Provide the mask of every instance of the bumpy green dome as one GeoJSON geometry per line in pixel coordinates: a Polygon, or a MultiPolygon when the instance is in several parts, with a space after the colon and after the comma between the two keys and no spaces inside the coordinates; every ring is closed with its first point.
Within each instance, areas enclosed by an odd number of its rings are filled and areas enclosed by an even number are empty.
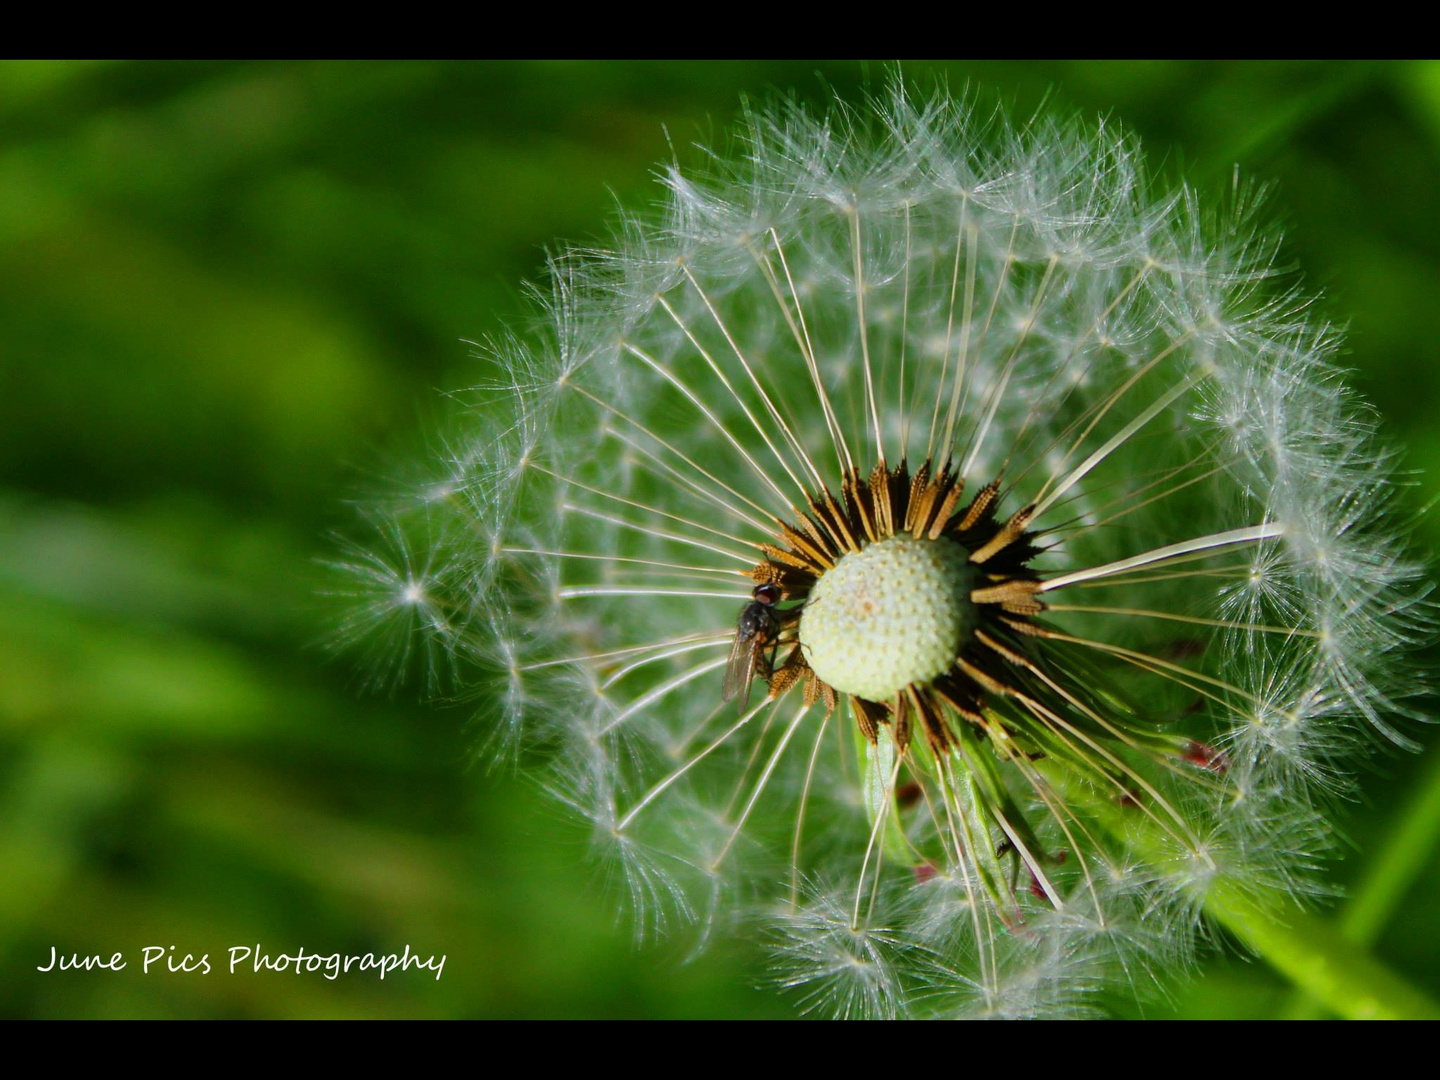
{"type": "Polygon", "coordinates": [[[839,691],[877,702],[890,700],[909,683],[930,681],[949,669],[974,630],[978,616],[969,596],[976,571],[968,562],[966,550],[949,539],[919,540],[902,534],[846,555],[815,584],[803,611],[799,633],[809,663],[817,676],[839,691]]]}

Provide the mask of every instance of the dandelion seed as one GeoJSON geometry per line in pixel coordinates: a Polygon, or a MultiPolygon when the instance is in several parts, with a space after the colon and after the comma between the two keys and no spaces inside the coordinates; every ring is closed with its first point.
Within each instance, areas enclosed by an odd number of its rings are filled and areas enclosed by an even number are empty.
{"type": "Polygon", "coordinates": [[[1413,569],[1383,527],[1388,467],[1330,366],[1337,338],[1302,297],[1272,283],[1273,241],[1253,229],[1246,207],[1203,215],[1189,191],[1156,196],[1128,136],[1040,116],[1019,127],[973,103],[895,92],[887,100],[817,118],[789,105],[751,114],[734,156],[718,155],[706,177],[669,168],[661,213],[625,222],[615,249],[568,254],[553,266],[547,342],[501,341],[488,350],[505,384],[481,388],[478,447],[441,495],[414,504],[443,554],[394,566],[357,554],[346,565],[390,598],[363,603],[359,619],[391,615],[445,649],[493,659],[504,677],[507,731],[524,724],[554,752],[553,791],[589,820],[646,925],[764,919],[776,936],[782,983],[841,1016],[958,1011],[1021,1016],[1077,1010],[1108,978],[1143,987],[1190,953],[1205,892],[1218,880],[1304,888],[1318,801],[1345,783],[1344,754],[1364,727],[1394,739],[1393,664],[1419,630],[1413,569]]]}
{"type": "Polygon", "coordinates": [[[404,521],[384,517],[372,519],[373,535],[364,543],[343,541],[341,558],[330,564],[344,583],[331,591],[351,605],[339,632],[343,640],[364,650],[371,660],[370,677],[374,686],[393,686],[418,659],[426,688],[435,692],[446,682],[453,653],[460,645],[453,594],[457,576],[462,579],[446,542],[426,531],[412,537],[404,521]]]}

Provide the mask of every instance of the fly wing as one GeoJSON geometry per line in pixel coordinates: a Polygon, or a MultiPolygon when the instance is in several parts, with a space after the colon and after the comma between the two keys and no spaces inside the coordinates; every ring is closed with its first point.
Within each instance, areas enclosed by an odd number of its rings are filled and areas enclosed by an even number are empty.
{"type": "Polygon", "coordinates": [[[748,706],[750,691],[756,668],[757,658],[761,653],[762,646],[756,635],[738,629],[727,660],[722,688],[722,700],[727,702],[739,698],[739,712],[744,713],[748,706]]]}

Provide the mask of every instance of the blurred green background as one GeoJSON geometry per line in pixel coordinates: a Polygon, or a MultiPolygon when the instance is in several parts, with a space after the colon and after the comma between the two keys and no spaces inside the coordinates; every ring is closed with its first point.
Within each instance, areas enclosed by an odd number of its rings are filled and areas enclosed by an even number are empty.
{"type": "MultiPolygon", "coordinates": [[[[24,1017],[577,1016],[787,1016],[795,1005],[763,985],[760,958],[739,943],[691,959],[677,943],[635,948],[586,855],[585,835],[523,781],[476,767],[470,706],[431,706],[359,693],[356,667],[319,647],[336,616],[317,592],[330,531],[351,521],[347,502],[416,448],[445,391],[481,376],[468,344],[524,312],[521,282],[539,278],[547,245],[600,239],[616,205],[650,199],[655,161],[726,132],[745,94],[787,90],[814,101],[883,84],[887,68],[852,64],[38,64],[0,65],[0,1016],[24,1017]],[[448,956],[443,975],[370,976],[140,974],[140,950],[154,944],[223,960],[229,946],[260,943],[270,953],[416,950],[448,956]],[[38,974],[53,945],[63,953],[125,953],[126,971],[38,974]]],[[[1440,66],[1352,64],[906,64],[922,87],[936,74],[995,88],[1025,111],[1043,100],[1121,119],[1140,133],[1153,164],[1220,196],[1233,172],[1274,181],[1290,257],[1350,331],[1347,364],[1414,472],[1413,510],[1439,490],[1440,66]]],[[[1392,754],[1378,756],[1343,819],[1345,853],[1329,880],[1355,897],[1327,914],[1414,983],[1440,996],[1440,758],[1392,754]]],[[[1283,979],[1221,942],[1172,1002],[1116,1005],[1142,1015],[1272,1016],[1297,1007],[1283,979]]],[[[1432,552],[1440,533],[1435,512],[1420,520],[1416,544],[1432,552]]]]}

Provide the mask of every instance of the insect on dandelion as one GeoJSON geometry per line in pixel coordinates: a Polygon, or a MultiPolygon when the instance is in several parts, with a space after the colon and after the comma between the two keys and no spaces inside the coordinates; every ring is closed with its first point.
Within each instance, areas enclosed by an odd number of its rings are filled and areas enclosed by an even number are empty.
{"type": "Polygon", "coordinates": [[[1141,986],[1186,958],[1211,889],[1303,888],[1327,797],[1346,782],[1342,757],[1371,731],[1394,738],[1389,668],[1414,632],[1410,565],[1380,523],[1388,495],[1386,462],[1331,366],[1337,335],[1271,270],[1275,249],[1240,188],[1225,211],[1204,211],[1190,191],[1154,192],[1133,139],[1109,127],[1038,116],[1017,127],[1001,111],[897,89],[882,101],[816,116],[789,104],[749,113],[732,154],[715,154],[703,174],[669,167],[659,210],[625,220],[613,245],[555,259],[537,333],[494,341],[484,350],[498,377],[478,389],[466,432],[427,495],[391,510],[384,534],[437,538],[443,558],[405,551],[407,572],[387,574],[379,555],[353,561],[367,581],[405,583],[407,629],[493,671],[500,746],[546,748],[550,790],[590,821],[605,864],[625,883],[639,926],[759,924],[774,946],[778,978],[815,1007],[845,1015],[1062,1012],[1114,979],[1141,986]]]}

